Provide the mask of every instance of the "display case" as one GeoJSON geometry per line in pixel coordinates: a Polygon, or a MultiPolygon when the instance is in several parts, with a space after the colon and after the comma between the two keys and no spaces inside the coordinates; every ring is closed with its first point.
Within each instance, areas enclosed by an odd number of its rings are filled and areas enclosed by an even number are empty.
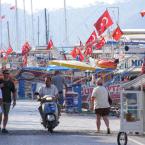
{"type": "Polygon", "coordinates": [[[142,133],[144,132],[143,125],[144,119],[143,116],[144,118],[144,113],[143,109],[144,111],[143,105],[144,99],[144,95],[143,91],[137,91],[129,90],[131,91],[125,90],[121,92],[121,124],[120,122],[121,128],[120,126],[121,130],[121,131],[128,132],[137,132],[142,133]]]}

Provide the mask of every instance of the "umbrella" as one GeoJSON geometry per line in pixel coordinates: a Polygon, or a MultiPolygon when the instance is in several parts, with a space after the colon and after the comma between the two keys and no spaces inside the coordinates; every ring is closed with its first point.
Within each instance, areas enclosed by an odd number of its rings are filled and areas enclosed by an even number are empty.
{"type": "Polygon", "coordinates": [[[50,65],[46,67],[23,67],[23,70],[34,71],[63,71],[74,70],[74,69],[66,67],[53,65],[50,65]]]}
{"type": "Polygon", "coordinates": [[[74,60],[53,60],[48,62],[50,63],[48,64],[53,65],[62,66],[76,69],[83,70],[90,70],[94,71],[97,69],[94,67],[90,66],[90,65],[83,62],[78,61],[74,60]]]}

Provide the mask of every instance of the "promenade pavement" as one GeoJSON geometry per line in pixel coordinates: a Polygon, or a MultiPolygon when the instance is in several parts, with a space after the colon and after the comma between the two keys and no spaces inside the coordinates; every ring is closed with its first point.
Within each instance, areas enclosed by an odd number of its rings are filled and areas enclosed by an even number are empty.
{"type": "MultiPolygon", "coordinates": [[[[93,114],[83,114],[85,113],[77,114],[70,114],[62,113],[61,117],[60,118],[60,124],[55,128],[54,133],[53,135],[49,134],[46,129],[44,129],[42,125],[40,123],[40,117],[39,113],[37,109],[39,105],[39,102],[34,101],[30,100],[20,100],[18,101],[17,102],[17,106],[13,109],[10,110],[10,114],[9,121],[7,128],[9,129],[9,134],[7,135],[2,135],[0,132],[0,145],[45,145],[47,142],[47,145],[102,145],[117,145],[117,134],[119,131],[120,126],[120,122],[119,118],[114,117],[110,117],[110,122],[111,134],[109,135],[106,134],[106,128],[104,122],[102,121],[101,129],[101,133],[95,133],[96,129],[95,120],[95,115],[93,114]]],[[[130,136],[129,139],[128,145],[145,145],[145,137],[143,136],[130,136]]]]}
{"type": "MultiPolygon", "coordinates": [[[[25,100],[23,101],[19,101],[17,102],[17,106],[13,109],[11,109],[10,114],[9,122],[8,127],[10,130],[44,130],[44,129],[40,123],[41,118],[37,109],[39,105],[39,102],[28,100],[30,101],[25,100]]],[[[95,114],[86,114],[82,113],[78,114],[66,113],[62,113],[61,117],[60,118],[60,123],[58,127],[54,130],[61,131],[81,132],[83,131],[83,132],[87,131],[94,132],[96,131],[95,116],[95,114]]],[[[110,117],[110,127],[113,133],[114,132],[118,132],[120,127],[120,122],[118,118],[114,117],[110,117]]],[[[106,131],[106,128],[104,123],[102,119],[102,121],[101,128],[102,132],[106,131]]]]}

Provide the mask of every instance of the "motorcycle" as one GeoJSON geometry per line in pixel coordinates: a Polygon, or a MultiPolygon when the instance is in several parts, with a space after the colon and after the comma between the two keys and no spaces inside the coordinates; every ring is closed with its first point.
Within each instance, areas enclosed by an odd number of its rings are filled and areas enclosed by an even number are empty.
{"type": "Polygon", "coordinates": [[[40,101],[41,105],[40,104],[39,110],[40,114],[43,119],[42,118],[43,122],[42,123],[45,128],[47,128],[50,133],[52,133],[54,128],[59,124],[59,119],[58,106],[56,102],[56,100],[54,96],[46,95],[45,96],[40,98],[39,96],[38,101],[40,101]]]}

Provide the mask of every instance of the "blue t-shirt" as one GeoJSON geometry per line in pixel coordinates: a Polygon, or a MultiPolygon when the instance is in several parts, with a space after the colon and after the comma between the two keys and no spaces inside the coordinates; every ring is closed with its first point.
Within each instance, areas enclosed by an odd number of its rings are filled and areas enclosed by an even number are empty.
{"type": "Polygon", "coordinates": [[[57,75],[52,78],[52,83],[57,87],[58,91],[58,92],[62,92],[63,90],[63,86],[65,82],[64,79],[64,77],[60,75],[57,75]]]}

